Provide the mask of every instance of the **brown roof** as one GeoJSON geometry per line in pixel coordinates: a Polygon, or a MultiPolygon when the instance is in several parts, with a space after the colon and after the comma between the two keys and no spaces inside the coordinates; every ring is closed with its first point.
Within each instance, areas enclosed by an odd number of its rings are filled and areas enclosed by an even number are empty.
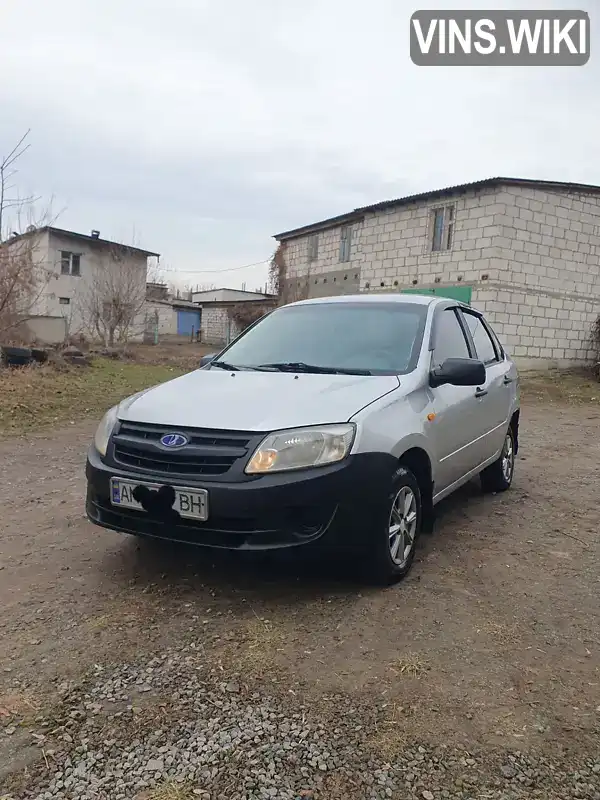
{"type": "Polygon", "coordinates": [[[411,195],[358,208],[344,214],[277,234],[272,238],[281,241],[325,229],[348,222],[358,221],[367,213],[404,205],[417,201],[440,198],[457,193],[463,193],[476,189],[506,185],[561,191],[568,191],[582,193],[600,193],[600,186],[585,184],[566,182],[504,177],[494,177],[477,181],[429,191],[411,195]]]}
{"type": "Polygon", "coordinates": [[[88,243],[106,245],[125,250],[131,253],[137,253],[141,255],[156,257],[160,257],[160,254],[125,244],[92,236],[93,235],[82,234],[50,226],[46,226],[17,235],[7,241],[13,242],[36,233],[41,233],[48,232],[48,233],[77,241],[84,241],[88,243]]]}

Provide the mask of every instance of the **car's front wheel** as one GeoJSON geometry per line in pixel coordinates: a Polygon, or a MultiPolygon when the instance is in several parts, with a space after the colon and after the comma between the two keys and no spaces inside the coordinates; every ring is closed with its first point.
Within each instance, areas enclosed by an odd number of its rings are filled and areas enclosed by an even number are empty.
{"type": "Polygon", "coordinates": [[[399,466],[392,478],[390,490],[387,495],[384,507],[376,515],[375,524],[369,533],[367,560],[369,577],[378,584],[390,584],[403,578],[409,571],[413,562],[418,538],[422,523],[422,505],[419,485],[414,475],[407,467],[399,466]]]}
{"type": "Polygon", "coordinates": [[[514,474],[516,449],[513,427],[509,425],[505,438],[502,450],[498,459],[481,473],[481,482],[483,491],[497,493],[506,491],[510,488],[514,474]]]}

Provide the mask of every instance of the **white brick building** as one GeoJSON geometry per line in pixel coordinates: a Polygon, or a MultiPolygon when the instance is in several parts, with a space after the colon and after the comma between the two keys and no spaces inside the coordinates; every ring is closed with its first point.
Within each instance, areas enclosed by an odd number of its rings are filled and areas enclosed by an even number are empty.
{"type": "Polygon", "coordinates": [[[193,303],[198,303],[201,310],[201,341],[206,344],[219,346],[228,343],[238,336],[242,329],[231,313],[242,304],[258,308],[256,313],[264,313],[274,305],[276,298],[272,295],[251,291],[223,288],[196,292],[192,294],[193,303]]]}
{"type": "Polygon", "coordinates": [[[132,338],[142,338],[144,330],[144,305],[149,259],[158,260],[160,254],[100,238],[100,231],[92,231],[90,236],[49,226],[45,226],[8,239],[9,250],[14,248],[16,253],[26,243],[31,243],[32,257],[35,267],[39,272],[39,280],[32,299],[27,326],[38,341],[49,343],[62,342],[66,335],[84,334],[93,337],[94,331],[90,321],[90,305],[93,299],[99,304],[103,301],[103,291],[122,292],[139,311],[132,329],[132,338]],[[112,271],[113,279],[107,283],[106,278],[112,271]]]}
{"type": "Polygon", "coordinates": [[[274,237],[284,246],[285,286],[291,298],[361,292],[427,291],[463,299],[486,313],[508,350],[525,366],[564,366],[591,361],[595,353],[590,339],[592,326],[600,311],[600,186],[505,178],[493,178],[356,209],[344,215],[282,233],[274,237]]]}

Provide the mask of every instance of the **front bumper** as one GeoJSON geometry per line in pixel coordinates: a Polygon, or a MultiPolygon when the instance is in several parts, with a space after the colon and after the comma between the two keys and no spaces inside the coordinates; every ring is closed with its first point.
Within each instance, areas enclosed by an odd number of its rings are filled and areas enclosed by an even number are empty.
{"type": "Polygon", "coordinates": [[[262,476],[231,483],[191,480],[189,476],[178,480],[172,477],[147,475],[106,465],[92,445],[88,453],[86,472],[88,482],[86,508],[88,518],[97,525],[121,532],[211,547],[238,550],[260,550],[290,547],[315,543],[324,546],[353,548],[360,545],[372,529],[374,515],[379,510],[395,466],[395,459],[388,454],[370,453],[353,455],[338,464],[306,470],[262,476]],[[177,522],[165,522],[145,512],[114,507],[110,501],[110,477],[207,489],[209,498],[209,518],[205,523],[182,518],[177,522]]]}

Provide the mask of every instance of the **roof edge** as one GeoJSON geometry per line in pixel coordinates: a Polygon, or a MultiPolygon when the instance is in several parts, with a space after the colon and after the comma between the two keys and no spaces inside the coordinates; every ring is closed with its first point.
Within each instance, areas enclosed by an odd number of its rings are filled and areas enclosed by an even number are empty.
{"type": "Polygon", "coordinates": [[[269,294],[265,294],[260,292],[256,292],[249,290],[237,289],[233,289],[229,287],[218,287],[220,288],[213,289],[194,291],[191,293],[194,295],[204,294],[208,294],[220,291],[233,291],[256,296],[258,298],[263,298],[268,299],[272,297],[277,297],[277,295],[269,294]]]}
{"type": "Polygon", "coordinates": [[[357,208],[350,212],[276,234],[272,238],[280,242],[336,226],[345,222],[361,221],[366,214],[429,199],[434,199],[453,194],[463,194],[469,191],[485,188],[505,185],[586,193],[600,193],[600,186],[573,182],[553,181],[523,178],[499,177],[493,177],[467,183],[431,190],[357,208]]]}
{"type": "Polygon", "coordinates": [[[15,242],[36,234],[47,233],[90,243],[114,247],[147,256],[160,258],[160,254],[155,252],[149,251],[135,246],[109,240],[98,238],[88,235],[62,229],[47,225],[37,228],[32,231],[26,231],[5,241],[10,243],[15,242]]]}

